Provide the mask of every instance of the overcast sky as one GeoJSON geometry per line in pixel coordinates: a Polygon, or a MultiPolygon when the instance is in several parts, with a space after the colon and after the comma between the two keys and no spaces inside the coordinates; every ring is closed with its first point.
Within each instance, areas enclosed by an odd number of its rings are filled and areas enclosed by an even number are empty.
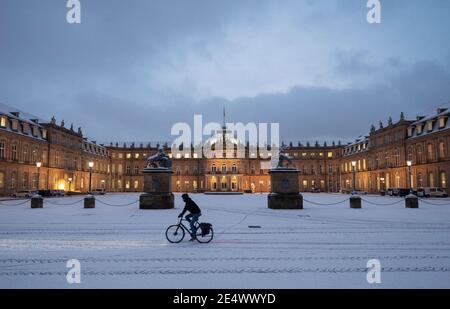
{"type": "Polygon", "coordinates": [[[174,140],[170,135],[170,127],[177,121],[192,123],[194,113],[202,113],[205,121],[221,121],[222,105],[226,106],[228,122],[279,122],[282,141],[349,140],[368,132],[371,124],[386,121],[391,114],[395,121],[403,110],[409,118],[434,111],[436,107],[450,102],[450,0],[382,0],[382,24],[367,24],[367,0],[281,0],[275,1],[253,0],[131,0],[82,0],[81,25],[66,23],[66,0],[0,0],[0,101],[47,119],[54,115],[58,119],[81,127],[88,137],[100,141],[121,141],[174,140]]]}

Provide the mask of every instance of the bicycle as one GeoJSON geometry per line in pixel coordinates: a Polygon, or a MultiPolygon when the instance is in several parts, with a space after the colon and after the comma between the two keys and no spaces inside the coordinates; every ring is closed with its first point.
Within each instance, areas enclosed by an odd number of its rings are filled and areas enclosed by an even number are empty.
{"type": "Polygon", "coordinates": [[[190,228],[183,224],[183,221],[189,222],[188,220],[181,218],[180,219],[177,224],[169,226],[166,230],[166,236],[167,240],[171,243],[180,243],[184,239],[186,232],[192,237],[194,237],[200,243],[208,243],[212,240],[214,236],[214,232],[211,224],[205,223],[201,223],[195,222],[194,226],[195,226],[196,230],[195,234],[191,233],[190,228]]]}

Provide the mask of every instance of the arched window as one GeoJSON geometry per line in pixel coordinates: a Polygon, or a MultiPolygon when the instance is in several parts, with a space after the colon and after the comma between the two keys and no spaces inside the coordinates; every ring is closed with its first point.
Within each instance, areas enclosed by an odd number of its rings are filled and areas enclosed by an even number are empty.
{"type": "Polygon", "coordinates": [[[446,189],[447,185],[447,176],[445,172],[441,172],[440,175],[440,186],[445,189],[446,189]]]}
{"type": "Polygon", "coordinates": [[[428,160],[433,160],[434,156],[433,146],[430,142],[427,146],[427,156],[428,160]]]}
{"type": "Polygon", "coordinates": [[[434,187],[435,185],[434,180],[434,176],[433,172],[429,172],[428,177],[428,186],[430,187],[434,187]]]}
{"type": "Polygon", "coordinates": [[[421,172],[420,171],[417,175],[417,186],[418,188],[423,187],[423,176],[421,172]]]}
{"type": "Polygon", "coordinates": [[[445,143],[442,141],[440,141],[439,144],[439,158],[441,159],[445,158],[445,143]]]}
{"type": "Polygon", "coordinates": [[[417,147],[417,161],[418,163],[422,163],[423,159],[423,155],[422,146],[420,145],[418,146],[417,147]]]}
{"type": "Polygon", "coordinates": [[[413,156],[412,155],[412,148],[410,147],[408,147],[407,154],[407,160],[412,161],[413,156]]]}

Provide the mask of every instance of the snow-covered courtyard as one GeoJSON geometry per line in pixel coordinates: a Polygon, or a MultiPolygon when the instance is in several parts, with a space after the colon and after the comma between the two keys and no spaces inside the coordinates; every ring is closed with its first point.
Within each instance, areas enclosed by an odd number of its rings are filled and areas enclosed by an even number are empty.
{"type": "Polygon", "coordinates": [[[200,221],[213,223],[215,238],[208,244],[189,242],[187,238],[180,244],[169,244],[165,237],[166,227],[177,222],[177,217],[183,206],[180,195],[175,196],[176,210],[139,210],[137,201],[139,194],[99,195],[95,209],[84,209],[81,196],[46,199],[43,209],[31,209],[29,202],[18,206],[20,200],[0,202],[0,288],[450,288],[450,199],[432,199],[420,202],[420,209],[406,209],[402,198],[363,196],[363,209],[349,209],[348,196],[339,194],[305,194],[304,210],[271,210],[267,208],[267,194],[226,196],[191,194],[203,211],[200,221]],[[66,280],[67,269],[66,262],[70,259],[78,259],[81,264],[81,284],[68,284],[66,280]],[[367,273],[366,262],[371,259],[379,259],[382,268],[380,284],[368,284],[366,277],[367,273]]]}

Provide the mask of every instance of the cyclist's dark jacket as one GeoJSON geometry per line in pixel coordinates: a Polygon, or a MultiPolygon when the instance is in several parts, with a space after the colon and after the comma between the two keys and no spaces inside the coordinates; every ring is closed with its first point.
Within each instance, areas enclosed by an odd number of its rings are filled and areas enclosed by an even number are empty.
{"type": "Polygon", "coordinates": [[[185,201],[185,206],[181,214],[181,215],[185,215],[183,214],[188,211],[192,214],[196,214],[201,212],[200,208],[198,206],[191,198],[187,198],[186,203],[185,201]]]}

